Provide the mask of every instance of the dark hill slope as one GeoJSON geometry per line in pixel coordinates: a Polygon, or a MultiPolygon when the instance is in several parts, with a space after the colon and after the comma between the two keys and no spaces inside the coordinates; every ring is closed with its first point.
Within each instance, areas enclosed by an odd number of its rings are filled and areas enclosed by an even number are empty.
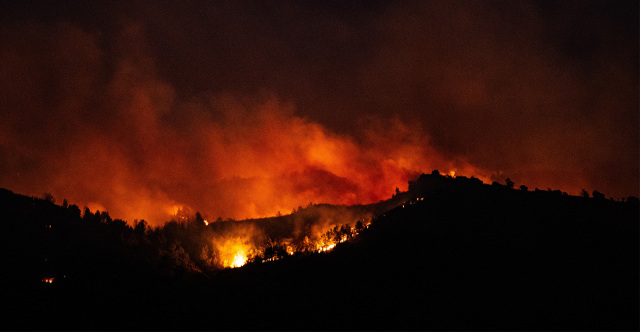
{"type": "Polygon", "coordinates": [[[602,199],[574,197],[551,192],[528,192],[486,185],[470,179],[424,175],[410,186],[413,203],[393,209],[373,220],[372,225],[353,240],[338,246],[330,253],[292,256],[267,264],[253,263],[239,269],[225,270],[205,275],[177,270],[167,274],[157,262],[148,261],[144,252],[149,246],[123,246],[116,233],[110,234],[108,226],[90,227],[77,215],[47,202],[3,192],[2,220],[6,260],[4,276],[10,280],[3,285],[11,309],[5,311],[5,328],[18,329],[260,329],[352,329],[579,330],[638,330],[638,200],[622,203],[602,199]],[[44,285],[32,275],[43,270],[35,267],[43,250],[55,254],[70,275],[59,283],[44,285]],[[55,237],[47,234],[41,227],[51,220],[59,223],[55,237]]]}
{"type": "MultiPolygon", "coordinates": [[[[134,231],[123,226],[123,220],[111,220],[107,223],[87,218],[82,218],[78,206],[61,207],[45,200],[15,194],[5,189],[0,189],[0,256],[2,260],[1,287],[4,307],[2,311],[2,328],[9,330],[21,329],[28,330],[122,328],[128,326],[128,319],[138,305],[151,303],[156,297],[155,292],[166,284],[166,280],[148,260],[144,247],[123,245],[124,230],[134,231]],[[43,281],[52,278],[54,283],[49,284],[43,281]]],[[[173,290],[167,289],[169,295],[173,290]]]]}
{"type": "Polygon", "coordinates": [[[332,253],[295,260],[287,260],[230,272],[221,283],[234,290],[220,297],[237,294],[237,308],[256,291],[260,296],[256,320],[243,322],[252,328],[277,327],[336,329],[386,329],[595,330],[637,330],[638,323],[638,204],[568,196],[549,192],[528,192],[479,184],[463,179],[436,178],[441,184],[414,188],[414,197],[424,197],[423,201],[397,208],[374,221],[372,227],[354,241],[336,248],[332,253]]]}
{"type": "Polygon", "coordinates": [[[340,226],[344,224],[354,224],[358,220],[367,220],[371,217],[380,215],[387,211],[400,205],[409,200],[410,196],[410,192],[400,192],[389,199],[375,203],[363,205],[352,205],[310,204],[306,207],[300,207],[290,214],[286,215],[264,218],[238,220],[220,220],[209,224],[209,228],[217,233],[223,233],[236,228],[249,227],[253,226],[260,230],[267,237],[274,240],[293,237],[297,234],[302,237],[309,232],[296,232],[296,229],[308,229],[313,225],[318,226],[323,225],[340,226]]]}

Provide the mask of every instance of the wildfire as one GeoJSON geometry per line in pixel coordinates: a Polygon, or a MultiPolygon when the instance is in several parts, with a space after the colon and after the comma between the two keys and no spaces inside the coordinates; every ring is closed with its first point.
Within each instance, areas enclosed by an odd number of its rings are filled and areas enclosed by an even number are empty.
{"type": "Polygon", "coordinates": [[[51,278],[43,278],[42,281],[44,283],[52,284],[53,283],[55,279],[54,277],[49,277],[51,278]]]}
{"type": "MultiPolygon", "coordinates": [[[[296,215],[282,216],[280,221],[286,224],[287,220],[307,223],[306,226],[297,227],[297,232],[279,230],[279,232],[268,231],[257,223],[252,223],[229,221],[218,223],[210,223],[210,226],[216,226],[208,230],[219,232],[211,238],[210,242],[202,246],[198,257],[200,262],[206,267],[214,269],[227,268],[237,268],[252,263],[265,263],[285,259],[289,256],[330,252],[340,244],[349,241],[371,226],[373,215],[368,212],[351,212],[346,208],[326,209],[326,207],[309,205],[311,206],[297,210],[296,215]],[[316,220],[309,225],[310,220],[316,220]]],[[[264,222],[272,222],[275,220],[268,220],[264,222]]]]}
{"type": "MultiPolygon", "coordinates": [[[[270,241],[261,245],[254,244],[249,237],[240,237],[218,238],[213,241],[214,248],[216,248],[214,255],[216,256],[217,266],[224,268],[237,268],[245,265],[250,261],[258,259],[258,261],[263,263],[275,261],[283,258],[287,256],[291,256],[299,252],[308,253],[314,252],[319,253],[327,252],[333,250],[337,244],[345,242],[359,234],[355,228],[345,225],[341,227],[335,226],[326,230],[318,229],[312,234],[312,238],[305,236],[304,240],[297,243],[290,238],[284,239],[277,241],[270,241]]],[[[366,222],[361,229],[366,229],[371,222],[366,222]]]]}
{"type": "Polygon", "coordinates": [[[245,252],[239,252],[234,256],[233,260],[229,266],[229,267],[236,268],[245,265],[247,261],[247,256],[243,253],[245,252]]]}
{"type": "Polygon", "coordinates": [[[185,220],[189,218],[190,214],[190,210],[187,206],[173,204],[167,211],[169,215],[177,220],[185,220]]]}
{"type": "Polygon", "coordinates": [[[244,265],[252,258],[256,255],[257,251],[254,244],[249,237],[233,237],[229,238],[218,238],[213,241],[213,245],[216,250],[214,254],[216,257],[216,265],[225,268],[236,268],[244,265]]]}
{"type": "Polygon", "coordinates": [[[332,250],[335,246],[337,244],[333,243],[325,246],[321,246],[318,248],[318,252],[324,252],[332,250]]]}

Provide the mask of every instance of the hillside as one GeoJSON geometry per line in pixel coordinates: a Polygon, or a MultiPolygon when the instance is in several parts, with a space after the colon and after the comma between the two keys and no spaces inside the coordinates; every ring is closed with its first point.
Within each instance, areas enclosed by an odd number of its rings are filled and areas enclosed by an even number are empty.
{"type": "MultiPolygon", "coordinates": [[[[61,207],[46,201],[0,191],[5,262],[4,285],[8,307],[4,326],[14,329],[308,329],[529,330],[638,330],[638,303],[638,201],[634,197],[625,202],[570,196],[557,192],[516,190],[500,185],[486,185],[474,179],[450,178],[434,174],[421,176],[401,198],[408,203],[381,203],[377,208],[368,228],[326,253],[298,252],[264,264],[256,260],[236,269],[206,269],[182,238],[182,244],[170,241],[171,236],[207,233],[223,224],[172,225],[162,230],[123,226],[123,222],[89,214],[82,215],[77,207],[61,207]],[[42,282],[48,277],[56,277],[53,283],[42,282]]],[[[254,223],[285,223],[296,216],[285,216],[254,223]]],[[[308,207],[307,216],[321,210],[308,207]]]]}

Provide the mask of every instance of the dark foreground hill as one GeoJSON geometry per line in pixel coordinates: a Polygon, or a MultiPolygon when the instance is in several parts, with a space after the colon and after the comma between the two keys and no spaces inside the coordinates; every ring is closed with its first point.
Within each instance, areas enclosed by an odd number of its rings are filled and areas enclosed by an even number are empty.
{"type": "Polygon", "coordinates": [[[85,225],[75,213],[44,201],[2,192],[3,287],[3,327],[7,329],[215,329],[430,330],[638,330],[639,309],[638,200],[624,202],[569,196],[558,192],[513,190],[499,185],[488,186],[472,179],[424,175],[410,186],[411,201],[379,216],[359,236],[327,253],[289,256],[271,263],[252,263],[240,268],[200,274],[186,269],[166,269],[162,262],[149,261],[142,252],[150,246],[122,246],[105,225],[99,232],[85,225]],[[56,283],[43,282],[49,263],[42,258],[42,252],[56,256],[56,283]],[[55,233],[46,226],[54,223],[55,233]]]}

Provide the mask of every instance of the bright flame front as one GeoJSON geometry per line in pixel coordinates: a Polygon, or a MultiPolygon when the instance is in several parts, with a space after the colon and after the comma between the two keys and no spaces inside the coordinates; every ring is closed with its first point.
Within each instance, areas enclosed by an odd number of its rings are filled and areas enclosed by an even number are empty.
{"type": "Polygon", "coordinates": [[[230,267],[235,268],[242,266],[245,264],[246,264],[247,258],[243,251],[239,252],[235,255],[231,264],[230,263],[230,267]]]}

